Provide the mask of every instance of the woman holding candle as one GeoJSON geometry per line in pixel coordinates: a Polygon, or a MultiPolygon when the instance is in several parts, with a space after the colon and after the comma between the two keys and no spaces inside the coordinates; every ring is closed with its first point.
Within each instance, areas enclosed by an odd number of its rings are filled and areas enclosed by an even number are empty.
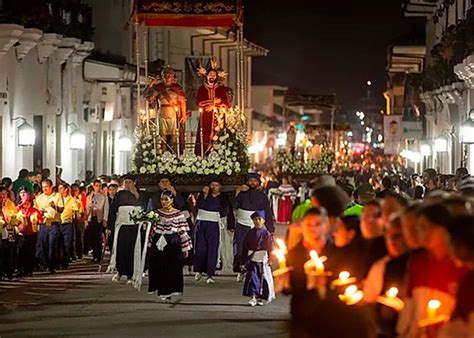
{"type": "Polygon", "coordinates": [[[39,226],[42,222],[42,215],[40,211],[33,207],[33,200],[29,192],[25,191],[24,192],[20,192],[21,200],[18,206],[19,214],[19,229],[20,233],[23,237],[23,242],[19,252],[19,265],[21,273],[28,276],[32,275],[35,264],[36,245],[39,226]]]}

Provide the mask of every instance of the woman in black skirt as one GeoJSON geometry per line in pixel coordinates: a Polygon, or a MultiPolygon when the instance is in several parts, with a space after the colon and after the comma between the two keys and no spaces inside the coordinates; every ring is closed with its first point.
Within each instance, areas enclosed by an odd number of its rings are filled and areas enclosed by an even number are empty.
{"type": "Polygon", "coordinates": [[[156,211],[158,215],[158,219],[153,225],[148,239],[149,255],[149,293],[157,292],[157,295],[164,301],[171,301],[171,297],[182,294],[183,290],[183,260],[188,256],[188,252],[192,247],[191,239],[188,234],[189,227],[185,217],[182,212],[173,207],[174,197],[173,192],[166,191],[161,194],[161,203],[162,207],[156,211]]]}

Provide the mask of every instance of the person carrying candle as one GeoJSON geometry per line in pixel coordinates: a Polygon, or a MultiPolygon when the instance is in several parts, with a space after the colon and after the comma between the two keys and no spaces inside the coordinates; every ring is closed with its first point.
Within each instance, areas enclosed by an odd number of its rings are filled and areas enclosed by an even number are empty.
{"type": "Polygon", "coordinates": [[[234,265],[234,272],[238,272],[237,279],[239,282],[241,278],[242,254],[243,254],[242,247],[246,234],[255,226],[250,216],[257,210],[263,210],[265,213],[265,223],[267,228],[270,233],[275,233],[274,222],[269,200],[266,194],[258,189],[261,183],[259,174],[255,173],[249,173],[247,176],[247,183],[239,187],[236,192],[236,202],[237,206],[236,223],[233,243],[234,265]]]}
{"type": "Polygon", "coordinates": [[[195,280],[199,281],[202,277],[203,272],[207,274],[207,284],[214,283],[213,277],[219,264],[220,233],[225,230],[225,221],[229,211],[227,198],[221,192],[221,184],[220,180],[216,175],[212,175],[209,180],[209,185],[203,188],[202,192],[197,199],[198,210],[196,226],[194,261],[195,280]]]}
{"type": "Polygon", "coordinates": [[[159,297],[164,301],[169,302],[175,296],[182,294],[184,286],[183,273],[183,261],[188,255],[192,247],[191,239],[188,234],[189,229],[188,224],[184,215],[181,211],[173,207],[174,194],[170,191],[164,191],[161,197],[161,208],[155,211],[158,215],[158,220],[153,224],[147,240],[147,245],[149,252],[149,284],[148,293],[156,292],[159,297]]]}
{"type": "MultiPolygon", "coordinates": [[[[397,326],[398,333],[403,337],[411,337],[420,332],[418,325],[419,321],[427,318],[427,304],[432,299],[437,299],[442,303],[438,311],[438,315],[444,315],[449,318],[454,310],[456,293],[460,282],[467,272],[466,267],[458,267],[450,256],[451,248],[449,244],[449,235],[448,230],[453,219],[448,209],[440,202],[428,204],[420,208],[418,225],[421,231],[424,250],[416,253],[412,256],[408,265],[408,277],[406,283],[406,306],[400,314],[397,326]]],[[[432,331],[430,336],[434,337],[437,333],[432,331]]],[[[436,327],[431,327],[436,331],[436,327]]]]}
{"type": "Polygon", "coordinates": [[[37,256],[41,264],[48,267],[48,268],[51,273],[55,273],[55,269],[58,267],[57,256],[57,244],[59,233],[59,226],[61,221],[59,209],[63,207],[62,200],[59,194],[54,192],[53,187],[53,182],[49,179],[42,180],[42,191],[44,192],[36,197],[34,207],[42,212],[43,216],[38,235],[37,256]]]}
{"type": "Polygon", "coordinates": [[[71,194],[71,190],[70,186],[66,183],[60,183],[58,189],[58,191],[61,196],[62,200],[63,207],[61,211],[61,221],[60,232],[63,239],[61,247],[62,254],[61,261],[61,267],[66,270],[69,266],[70,261],[73,255],[74,230],[73,221],[76,210],[80,210],[75,198],[71,194]]]}
{"type": "Polygon", "coordinates": [[[35,264],[36,245],[39,226],[42,222],[42,215],[40,211],[33,207],[33,200],[30,193],[28,191],[20,192],[21,200],[18,206],[19,224],[19,229],[20,233],[23,237],[23,243],[19,251],[19,267],[22,274],[28,276],[32,275],[35,264]]]}
{"type": "Polygon", "coordinates": [[[249,306],[261,305],[265,305],[272,301],[275,297],[272,274],[269,264],[269,259],[273,246],[272,234],[265,228],[265,211],[259,210],[250,215],[255,225],[247,234],[243,243],[243,261],[246,271],[246,276],[243,291],[244,296],[250,297],[249,306]]]}

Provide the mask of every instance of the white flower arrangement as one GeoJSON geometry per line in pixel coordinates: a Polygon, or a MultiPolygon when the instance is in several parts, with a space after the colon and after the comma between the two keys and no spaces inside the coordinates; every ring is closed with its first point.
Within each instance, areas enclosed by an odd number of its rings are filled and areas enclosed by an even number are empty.
{"type": "Polygon", "coordinates": [[[215,174],[219,175],[224,174],[229,176],[237,174],[245,174],[249,167],[249,160],[247,150],[247,135],[245,127],[243,114],[237,109],[231,109],[227,110],[221,110],[218,119],[217,127],[215,130],[213,150],[208,156],[203,158],[194,154],[186,154],[179,157],[168,151],[163,153],[155,147],[154,141],[156,136],[156,130],[152,127],[147,131],[144,125],[138,126],[135,134],[136,142],[132,169],[141,174],[154,174],[187,175],[191,174],[204,175],[215,174]]]}
{"type": "Polygon", "coordinates": [[[335,157],[333,153],[331,152],[322,153],[316,160],[310,160],[305,162],[295,159],[292,155],[288,153],[284,150],[280,150],[277,154],[277,163],[280,168],[282,173],[297,175],[320,174],[329,172],[331,167],[333,166],[335,157]]]}

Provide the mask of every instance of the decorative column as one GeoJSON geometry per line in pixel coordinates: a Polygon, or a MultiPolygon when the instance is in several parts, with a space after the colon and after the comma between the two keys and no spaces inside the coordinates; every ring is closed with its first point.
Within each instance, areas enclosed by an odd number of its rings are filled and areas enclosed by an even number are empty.
{"type": "Polygon", "coordinates": [[[42,36],[40,41],[37,46],[38,54],[38,59],[39,63],[43,63],[47,61],[54,51],[57,50],[62,40],[63,36],[58,34],[52,33],[47,33],[42,36]]]}
{"type": "Polygon", "coordinates": [[[13,45],[17,43],[24,30],[24,27],[19,25],[13,24],[0,24],[0,57],[6,54],[13,45]]]}
{"type": "Polygon", "coordinates": [[[23,60],[25,56],[29,53],[30,50],[36,46],[39,42],[41,38],[43,33],[41,30],[33,28],[26,28],[23,32],[19,39],[18,44],[16,47],[16,55],[19,60],[23,60]]]}

